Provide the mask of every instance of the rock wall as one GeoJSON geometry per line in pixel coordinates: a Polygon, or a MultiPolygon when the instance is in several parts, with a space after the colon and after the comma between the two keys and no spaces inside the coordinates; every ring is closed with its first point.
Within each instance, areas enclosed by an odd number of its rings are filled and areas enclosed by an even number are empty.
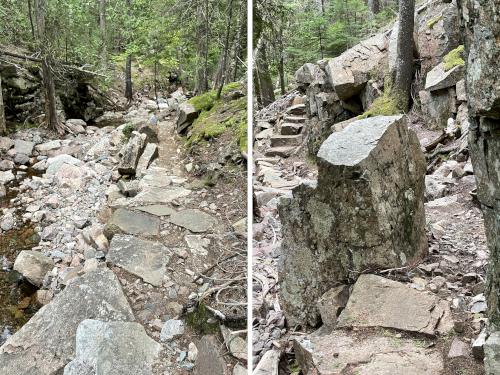
{"type": "Polygon", "coordinates": [[[323,294],[336,285],[353,281],[362,271],[398,267],[422,258],[427,253],[427,240],[425,232],[424,197],[424,179],[426,163],[415,133],[408,129],[406,118],[401,116],[381,116],[353,122],[342,131],[331,135],[322,145],[318,154],[318,184],[300,185],[293,190],[293,198],[283,198],[279,206],[283,237],[280,271],[282,304],[290,325],[299,324],[318,325],[319,315],[316,303],[323,294]]]}
{"type": "Polygon", "coordinates": [[[466,82],[470,116],[469,145],[478,188],[478,197],[482,206],[490,251],[490,264],[487,291],[490,322],[500,328],[500,149],[500,70],[498,66],[500,59],[500,0],[484,1],[461,0],[460,5],[466,37],[466,51],[468,52],[466,82]]]}

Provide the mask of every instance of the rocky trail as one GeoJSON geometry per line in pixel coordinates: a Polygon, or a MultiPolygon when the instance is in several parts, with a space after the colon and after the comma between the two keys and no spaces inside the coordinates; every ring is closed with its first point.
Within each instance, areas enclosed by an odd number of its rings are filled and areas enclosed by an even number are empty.
{"type": "Polygon", "coordinates": [[[246,208],[240,197],[245,195],[244,170],[239,166],[211,159],[213,143],[201,145],[195,153],[188,153],[175,131],[177,103],[186,99],[180,95],[160,103],[162,109],[154,115],[156,103],[146,99],[124,112],[107,112],[91,126],[80,120],[67,120],[74,133],[59,140],[43,129],[36,128],[15,132],[9,137],[0,138],[1,165],[0,180],[2,215],[0,222],[0,255],[2,259],[0,294],[8,304],[0,308],[0,374],[46,374],[60,372],[75,374],[103,371],[108,374],[170,374],[243,373],[246,363],[245,323],[246,319],[246,208]],[[218,183],[211,174],[215,170],[224,183],[218,183]]]}

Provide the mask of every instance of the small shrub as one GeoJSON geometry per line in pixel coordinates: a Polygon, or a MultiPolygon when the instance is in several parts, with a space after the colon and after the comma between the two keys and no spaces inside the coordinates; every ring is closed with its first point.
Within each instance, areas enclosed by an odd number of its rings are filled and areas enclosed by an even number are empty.
{"type": "Polygon", "coordinates": [[[124,128],[122,131],[123,135],[126,140],[130,139],[130,137],[132,133],[135,129],[135,128],[132,124],[128,123],[124,128]]]}

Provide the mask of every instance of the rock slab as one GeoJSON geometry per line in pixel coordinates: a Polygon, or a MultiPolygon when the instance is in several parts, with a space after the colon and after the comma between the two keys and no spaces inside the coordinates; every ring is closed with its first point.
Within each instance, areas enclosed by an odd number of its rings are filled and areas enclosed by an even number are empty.
{"type": "Polygon", "coordinates": [[[76,335],[76,358],[67,365],[64,370],[64,375],[79,375],[96,374],[119,375],[127,374],[144,375],[153,375],[152,367],[153,363],[158,356],[162,346],[148,336],[140,324],[132,322],[108,322],[86,319],[78,327],[76,335]]]}
{"type": "Polygon", "coordinates": [[[155,236],[159,234],[160,221],[158,217],[152,216],[145,213],[130,210],[123,208],[119,208],[114,212],[112,217],[106,226],[106,231],[115,233],[120,231],[129,234],[140,235],[138,234],[155,236]]]}
{"type": "Polygon", "coordinates": [[[166,266],[169,260],[169,250],[160,243],[140,239],[136,237],[127,235],[115,235],[110,244],[110,248],[108,253],[107,260],[116,265],[141,278],[146,282],[156,286],[160,286],[166,270],[166,266]]]}
{"type": "Polygon", "coordinates": [[[104,321],[133,321],[134,317],[117,277],[108,269],[97,269],[75,280],[49,304],[41,308],[17,333],[10,337],[0,349],[0,374],[30,375],[52,375],[62,371],[65,365],[74,359],[76,331],[80,323],[86,319],[96,319],[104,321]]]}
{"type": "Polygon", "coordinates": [[[383,269],[403,266],[409,262],[420,259],[427,253],[427,238],[425,232],[424,200],[426,163],[416,135],[409,129],[404,116],[381,116],[353,122],[340,132],[334,133],[323,143],[318,154],[318,182],[299,185],[293,191],[293,198],[282,198],[278,208],[283,227],[282,256],[280,260],[280,277],[282,305],[290,324],[308,324],[314,326],[319,322],[319,313],[316,303],[323,294],[333,287],[348,280],[355,280],[358,274],[368,269],[383,269]]]}
{"type": "Polygon", "coordinates": [[[217,224],[217,220],[210,215],[200,210],[194,209],[186,209],[172,214],[169,220],[172,223],[176,225],[187,229],[194,233],[202,233],[214,228],[217,224]]]}
{"type": "Polygon", "coordinates": [[[16,258],[13,269],[20,273],[31,283],[36,286],[40,287],[47,272],[51,271],[54,266],[54,261],[50,258],[37,251],[27,250],[22,250],[16,258]]]}

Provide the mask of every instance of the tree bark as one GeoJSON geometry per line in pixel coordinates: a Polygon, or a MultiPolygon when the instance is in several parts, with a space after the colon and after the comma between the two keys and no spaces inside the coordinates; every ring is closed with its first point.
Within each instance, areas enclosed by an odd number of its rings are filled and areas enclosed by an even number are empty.
{"type": "Polygon", "coordinates": [[[368,0],[368,4],[367,4],[369,9],[372,14],[378,14],[380,11],[380,4],[379,0],[368,0]]]}
{"type": "Polygon", "coordinates": [[[52,58],[50,54],[50,42],[46,37],[45,12],[46,0],[35,0],[35,16],[37,25],[38,39],[42,57],[42,75],[45,97],[45,118],[48,128],[62,134],[64,133],[64,129],[57,116],[55,86],[52,71],[52,58]]]}
{"type": "MultiPolygon", "coordinates": [[[[125,97],[130,105],[133,99],[132,76],[131,70],[132,68],[132,55],[129,53],[127,56],[126,64],[125,69],[125,97]]],[[[131,0],[127,0],[128,14],[129,18],[131,15],[131,0]]]]}
{"type": "Polygon", "coordinates": [[[32,5],[31,0],[28,0],[28,14],[30,23],[31,31],[33,39],[35,39],[35,31],[32,14],[32,5]]]}
{"type": "Polygon", "coordinates": [[[0,74],[0,135],[5,135],[7,131],[6,127],[6,123],[4,105],[3,99],[2,84],[2,79],[0,74]]]}
{"type": "Polygon", "coordinates": [[[208,58],[208,39],[206,34],[208,34],[208,0],[206,0],[204,4],[199,3],[197,9],[197,22],[198,22],[196,35],[197,39],[197,69],[195,89],[196,93],[199,94],[206,92],[208,89],[208,78],[207,74],[208,58]]]}
{"type": "Polygon", "coordinates": [[[279,33],[279,62],[278,66],[280,85],[281,95],[284,95],[286,92],[285,76],[284,65],[284,55],[283,34],[283,28],[280,28],[279,33]]]}
{"type": "Polygon", "coordinates": [[[239,10],[239,15],[237,25],[237,32],[234,44],[233,68],[232,82],[236,82],[238,75],[238,69],[240,56],[242,48],[241,47],[243,30],[246,26],[245,17],[246,13],[244,10],[244,6],[246,6],[246,2],[242,1],[241,0],[239,10]]]}
{"type": "Polygon", "coordinates": [[[407,112],[409,108],[411,93],[411,86],[413,74],[413,40],[414,24],[415,0],[400,0],[399,5],[399,24],[405,27],[398,27],[397,48],[397,56],[395,68],[395,75],[392,87],[392,94],[396,99],[398,103],[398,107],[402,112],[407,112]]]}
{"type": "Polygon", "coordinates": [[[257,74],[259,82],[259,88],[260,92],[261,104],[264,107],[274,102],[275,100],[274,91],[274,87],[272,81],[271,75],[269,71],[266,47],[266,43],[265,43],[262,38],[257,48],[257,52],[255,58],[256,60],[257,74]]]}
{"type": "Polygon", "coordinates": [[[233,0],[228,0],[227,11],[228,12],[226,26],[226,31],[224,47],[223,56],[221,67],[221,80],[218,89],[216,99],[220,99],[226,76],[226,65],[229,53],[230,32],[231,28],[230,25],[231,25],[233,9],[233,0]]]}
{"type": "Polygon", "coordinates": [[[107,44],[106,21],[106,0],[99,0],[99,25],[101,37],[102,48],[101,52],[101,56],[102,66],[105,67],[107,66],[107,44]]]}

